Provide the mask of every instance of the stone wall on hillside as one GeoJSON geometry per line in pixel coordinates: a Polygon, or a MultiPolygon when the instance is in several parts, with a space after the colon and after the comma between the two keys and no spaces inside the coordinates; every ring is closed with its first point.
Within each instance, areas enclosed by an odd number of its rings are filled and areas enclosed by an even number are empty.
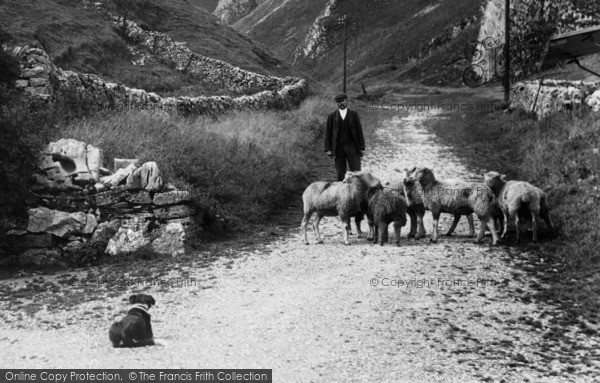
{"type": "Polygon", "coordinates": [[[595,112],[600,112],[600,82],[591,82],[560,80],[551,80],[545,79],[540,85],[540,80],[519,83],[514,85],[513,94],[511,98],[511,106],[535,113],[539,118],[543,118],[557,112],[572,112],[587,108],[595,112]]]}
{"type": "MultiPolygon", "coordinates": [[[[213,83],[230,90],[238,92],[245,92],[257,89],[264,89],[275,90],[281,88],[286,84],[292,84],[301,80],[290,78],[284,79],[272,76],[267,76],[241,69],[223,61],[199,55],[191,50],[183,42],[176,42],[165,33],[144,30],[134,22],[127,20],[127,36],[132,42],[143,45],[155,57],[162,62],[175,65],[176,69],[183,71],[206,83],[213,83]]],[[[121,26],[124,20],[118,16],[113,16],[114,23],[121,26]]]]}
{"type": "MultiPolygon", "coordinates": [[[[164,98],[154,93],[138,89],[129,88],[119,84],[106,81],[95,75],[75,72],[58,68],[53,64],[46,52],[39,48],[26,47],[16,47],[13,51],[21,63],[21,77],[16,82],[16,86],[33,96],[47,100],[51,102],[60,99],[63,94],[69,92],[76,95],[76,107],[98,110],[149,109],[159,109],[187,114],[216,114],[231,110],[264,109],[281,109],[299,104],[307,96],[308,88],[306,80],[291,78],[276,80],[281,86],[275,90],[266,90],[251,95],[234,98],[227,96],[171,97],[164,98]]],[[[255,81],[259,83],[265,76],[258,76],[253,80],[248,80],[248,72],[232,70],[234,74],[239,72],[240,82],[255,81]]]]}
{"type": "MultiPolygon", "coordinates": [[[[21,75],[15,85],[33,96],[51,101],[59,99],[63,93],[69,92],[77,94],[77,107],[100,110],[107,109],[160,109],[188,114],[215,114],[230,110],[261,109],[281,109],[299,104],[308,94],[308,83],[304,79],[288,77],[284,78],[263,75],[241,69],[223,61],[199,55],[187,48],[184,43],[174,41],[167,34],[144,30],[132,21],[127,21],[127,37],[133,42],[142,46],[159,60],[187,73],[205,83],[211,83],[228,90],[244,93],[257,92],[239,97],[219,96],[179,97],[161,97],[156,94],[106,81],[95,75],[79,73],[73,71],[57,68],[43,49],[27,47],[16,47],[11,50],[21,62],[21,75]]],[[[113,15],[113,21],[122,26],[123,19],[113,15]]]]}

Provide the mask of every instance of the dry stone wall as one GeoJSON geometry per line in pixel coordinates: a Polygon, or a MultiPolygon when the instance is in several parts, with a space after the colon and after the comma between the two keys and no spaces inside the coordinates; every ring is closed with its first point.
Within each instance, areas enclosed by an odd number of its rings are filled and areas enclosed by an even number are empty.
{"type": "Polygon", "coordinates": [[[104,253],[113,256],[140,250],[173,256],[185,254],[186,240],[200,230],[204,215],[194,204],[188,191],[180,190],[170,184],[164,185],[157,163],[150,162],[140,165],[137,159],[114,159],[114,174],[103,167],[101,150],[82,142],[64,139],[49,144],[47,149],[41,154],[32,190],[37,201],[29,211],[28,226],[8,232],[9,241],[16,250],[15,257],[8,262],[24,266],[29,265],[46,266],[50,265],[62,267],[75,264],[86,264],[85,255],[104,253]]]}
{"type": "MultiPolygon", "coordinates": [[[[303,79],[289,77],[283,78],[262,75],[241,69],[222,61],[202,56],[193,52],[182,43],[173,41],[169,36],[163,33],[145,31],[133,22],[127,21],[127,36],[135,42],[143,45],[161,61],[174,64],[177,69],[187,72],[205,82],[211,82],[236,92],[246,92],[265,89],[254,94],[237,97],[221,96],[175,97],[162,97],[154,93],[132,88],[106,81],[95,75],[79,73],[55,67],[46,52],[39,48],[15,47],[11,52],[16,55],[21,65],[21,76],[16,82],[16,86],[32,96],[52,102],[58,99],[67,92],[76,94],[77,107],[98,110],[114,109],[118,110],[131,109],[159,109],[186,114],[216,114],[231,110],[266,109],[281,109],[297,105],[305,98],[308,92],[308,83],[303,79]]],[[[114,17],[115,23],[122,23],[122,19],[114,17]]]]}
{"type": "Polygon", "coordinates": [[[595,112],[600,112],[600,83],[596,82],[591,82],[560,80],[551,80],[545,79],[541,85],[539,80],[520,83],[514,86],[513,94],[511,100],[511,106],[533,112],[541,119],[557,112],[572,112],[587,108],[595,112]]]}

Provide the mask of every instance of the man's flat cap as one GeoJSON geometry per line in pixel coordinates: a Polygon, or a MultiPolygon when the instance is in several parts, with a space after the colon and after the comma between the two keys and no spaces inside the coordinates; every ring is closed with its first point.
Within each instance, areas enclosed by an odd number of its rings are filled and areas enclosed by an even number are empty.
{"type": "Polygon", "coordinates": [[[344,93],[339,93],[341,94],[337,94],[334,99],[336,102],[347,99],[347,95],[344,93]]]}

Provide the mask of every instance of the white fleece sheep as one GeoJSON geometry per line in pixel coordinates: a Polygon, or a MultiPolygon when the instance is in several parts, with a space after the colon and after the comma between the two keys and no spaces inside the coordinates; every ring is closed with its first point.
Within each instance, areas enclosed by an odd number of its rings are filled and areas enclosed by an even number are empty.
{"type": "MultiPolygon", "coordinates": [[[[423,226],[423,220],[425,209],[422,196],[423,194],[422,188],[419,183],[410,179],[410,173],[414,171],[416,167],[411,170],[405,169],[401,171],[399,170],[395,170],[403,174],[403,181],[404,193],[407,197],[407,201],[409,208],[413,208],[417,212],[419,220],[419,230],[422,231],[422,235],[417,235],[417,239],[425,236],[425,230],[423,226]]],[[[451,236],[460,220],[461,214],[454,213],[453,223],[445,235],[447,236],[451,236]]],[[[469,226],[469,236],[474,236],[474,226],[472,214],[466,214],[469,226]]]]}
{"type": "Polygon", "coordinates": [[[315,182],[308,186],[303,195],[304,214],[301,226],[302,235],[305,244],[309,244],[306,231],[306,227],[313,213],[317,213],[317,218],[313,224],[317,237],[317,243],[323,243],[319,229],[319,223],[324,216],[339,216],[342,223],[342,239],[345,245],[349,245],[348,235],[350,226],[350,217],[361,211],[361,204],[366,198],[366,193],[370,187],[377,187],[381,185],[380,181],[369,173],[361,172],[347,172],[344,180],[340,182],[315,182]]]}
{"type": "Polygon", "coordinates": [[[398,193],[388,188],[380,187],[375,188],[370,188],[367,194],[368,205],[367,214],[369,225],[369,235],[367,239],[376,242],[378,239],[381,246],[389,240],[388,227],[391,222],[394,222],[394,227],[396,243],[399,247],[400,243],[401,228],[406,225],[406,215],[407,207],[405,199],[398,193]]]}
{"type": "Polygon", "coordinates": [[[504,218],[504,224],[502,238],[506,235],[509,218],[515,219],[516,235],[516,242],[519,242],[520,232],[519,228],[520,218],[530,216],[532,222],[533,242],[537,241],[538,222],[540,217],[545,221],[549,229],[553,234],[555,230],[550,217],[546,193],[540,189],[527,182],[521,181],[506,181],[505,176],[497,172],[493,171],[484,175],[485,184],[490,187],[498,199],[504,218]]]}
{"type": "Polygon", "coordinates": [[[496,245],[498,238],[494,223],[493,216],[494,207],[496,198],[491,189],[482,183],[470,183],[459,181],[441,181],[436,179],[432,171],[427,168],[416,168],[411,175],[410,180],[419,182],[422,188],[422,196],[425,207],[432,212],[433,220],[433,230],[431,241],[436,243],[438,236],[438,224],[441,213],[449,213],[455,215],[469,215],[475,212],[481,221],[481,226],[477,238],[477,244],[481,241],[485,232],[486,225],[489,229],[493,238],[493,245],[496,245]]]}

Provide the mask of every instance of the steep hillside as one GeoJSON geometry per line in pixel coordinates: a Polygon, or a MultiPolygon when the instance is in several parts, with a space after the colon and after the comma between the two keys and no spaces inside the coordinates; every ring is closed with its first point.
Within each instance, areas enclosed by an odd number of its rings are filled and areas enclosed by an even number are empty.
{"type": "Polygon", "coordinates": [[[219,2],[219,0],[189,0],[190,4],[191,4],[196,7],[203,9],[208,12],[213,12],[219,2]]]}
{"type": "Polygon", "coordinates": [[[457,2],[453,0],[409,0],[400,2],[391,0],[370,1],[354,0],[343,1],[335,0],[267,0],[263,1],[231,0],[221,0],[215,14],[223,20],[234,19],[235,12],[241,12],[235,5],[254,4],[254,8],[232,24],[235,29],[268,46],[278,55],[294,63],[295,67],[305,69],[323,79],[339,79],[342,72],[343,16],[347,21],[349,75],[370,76],[372,71],[377,73],[397,71],[398,75],[411,68],[413,63],[427,58],[428,73],[419,73],[419,79],[435,83],[460,83],[464,63],[450,64],[461,59],[465,44],[477,37],[479,20],[482,10],[483,0],[469,0],[457,2]]]}
{"type": "MultiPolygon", "coordinates": [[[[0,1],[0,24],[13,38],[12,45],[36,44],[41,46],[60,67],[86,73],[97,74],[108,80],[121,82],[126,85],[169,94],[183,88],[196,86],[192,78],[174,70],[170,66],[151,60],[139,60],[141,48],[123,38],[119,26],[115,25],[109,14],[126,15],[129,20],[135,21],[145,29],[167,33],[176,41],[187,42],[187,47],[199,54],[228,62],[241,68],[263,74],[288,75],[289,71],[282,62],[246,37],[232,29],[219,23],[216,17],[186,0],[171,0],[167,1],[153,0],[110,0],[96,3],[78,0],[49,0],[30,2],[18,0],[0,1]]],[[[218,93],[218,89],[195,89],[198,94],[218,93]]],[[[208,5],[208,1],[196,1],[197,6],[201,2],[208,5]]]]}
{"type": "MultiPolygon", "coordinates": [[[[297,68],[306,70],[321,79],[339,82],[342,72],[343,20],[346,16],[348,51],[348,68],[351,85],[358,86],[360,82],[375,76],[384,81],[415,80],[431,85],[460,85],[463,81],[463,72],[471,64],[472,54],[466,54],[470,42],[492,36],[500,44],[504,26],[504,0],[405,0],[401,1],[385,0],[371,1],[351,0],[221,0],[214,13],[223,22],[269,47],[279,56],[290,61],[297,68]]],[[[548,36],[540,37],[536,50],[527,48],[525,55],[537,62],[549,35],[599,24],[597,15],[600,10],[600,3],[596,0],[521,0],[510,2],[515,19],[513,26],[513,48],[517,45],[530,47],[531,31],[542,26],[548,28],[548,36]],[[555,16],[545,17],[553,10],[560,10],[555,16]],[[542,24],[534,24],[531,20],[538,20],[542,24]]]]}

